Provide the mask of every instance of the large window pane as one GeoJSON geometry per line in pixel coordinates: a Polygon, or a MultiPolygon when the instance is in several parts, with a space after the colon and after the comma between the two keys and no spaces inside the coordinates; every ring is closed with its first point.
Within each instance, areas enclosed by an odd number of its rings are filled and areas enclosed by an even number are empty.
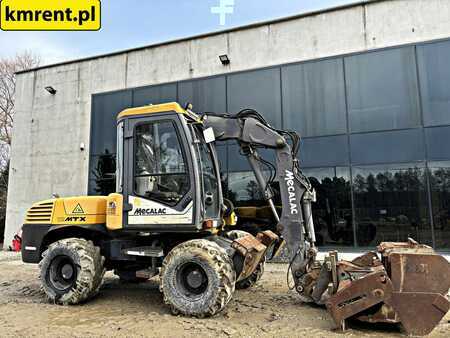
{"type": "Polygon", "coordinates": [[[354,238],[352,222],[351,197],[350,190],[350,172],[348,167],[334,167],[332,168],[322,168],[306,169],[302,171],[310,180],[317,193],[317,202],[313,204],[313,212],[316,232],[317,244],[320,246],[353,246],[354,242],[354,238]]]}
{"type": "Polygon", "coordinates": [[[302,136],[319,136],[346,133],[346,116],[345,93],[343,70],[343,62],[340,57],[339,59],[328,60],[317,62],[311,62],[298,65],[288,66],[282,68],[283,93],[283,110],[285,125],[287,128],[299,131],[302,136]]]}
{"type": "MultiPolygon", "coordinates": [[[[232,201],[235,207],[235,210],[238,216],[238,225],[244,230],[255,234],[260,231],[267,230],[273,230],[277,223],[273,216],[273,212],[265,199],[264,199],[255,177],[253,171],[242,171],[238,172],[228,172],[228,199],[232,201]]],[[[276,180],[271,186],[274,193],[274,201],[278,213],[281,214],[281,201],[279,193],[279,184],[276,180]]],[[[266,179],[270,176],[266,170],[264,173],[266,179]]]]}
{"type": "MultiPolygon", "coordinates": [[[[240,147],[234,142],[229,142],[228,147],[228,198],[238,206],[263,206],[267,205],[259,188],[255,177],[246,157],[240,153],[240,147]]],[[[271,149],[258,149],[257,151],[262,158],[275,165],[275,151],[271,149]]],[[[263,174],[268,180],[270,176],[270,173],[266,167],[262,165],[263,174]]],[[[278,184],[274,182],[275,193],[279,190],[278,184]]]]}
{"type": "Polygon", "coordinates": [[[116,144],[117,116],[124,109],[131,107],[132,103],[131,101],[132,97],[131,91],[118,91],[118,92],[96,95],[93,96],[91,119],[91,140],[90,155],[97,155],[104,154],[106,151],[110,153],[115,153],[116,144]]]}
{"type": "Polygon", "coordinates": [[[346,80],[348,97],[349,117],[350,128],[352,132],[360,132],[376,130],[385,130],[414,127],[420,125],[420,118],[418,106],[418,94],[416,70],[414,59],[414,47],[406,47],[397,49],[362,54],[345,58],[346,80]]]}
{"type": "Polygon", "coordinates": [[[374,246],[384,241],[405,241],[409,237],[426,244],[432,244],[431,227],[429,220],[426,186],[425,169],[423,164],[395,164],[379,166],[353,167],[353,188],[357,228],[356,229],[358,246],[374,246]]]}
{"type": "Polygon", "coordinates": [[[243,171],[239,172],[228,172],[228,198],[233,202],[235,206],[239,207],[246,206],[263,206],[267,204],[263,197],[263,195],[258,185],[255,177],[252,171],[243,171]]]}
{"type": "Polygon", "coordinates": [[[133,90],[133,106],[137,107],[147,105],[153,104],[157,104],[177,101],[177,84],[165,84],[163,85],[159,85],[147,87],[143,87],[139,88],[133,90]]]}
{"type": "Polygon", "coordinates": [[[427,149],[427,155],[429,160],[450,160],[450,147],[446,145],[450,144],[450,127],[439,127],[425,128],[425,132],[427,149]]]}
{"type": "Polygon", "coordinates": [[[106,152],[101,155],[91,156],[90,159],[89,177],[88,188],[89,195],[99,195],[106,196],[111,193],[115,192],[116,188],[116,179],[115,175],[116,169],[116,158],[114,154],[106,152]]]}
{"type": "Polygon", "coordinates": [[[422,129],[413,129],[409,130],[394,131],[363,134],[354,134],[350,136],[351,158],[353,164],[358,164],[392,163],[401,162],[420,161],[425,159],[425,149],[422,129]]]}
{"type": "Polygon", "coordinates": [[[349,163],[348,140],[347,136],[331,136],[327,137],[309,138],[301,140],[300,154],[299,152],[300,163],[302,167],[336,166],[346,165],[349,163]]]}
{"type": "Polygon", "coordinates": [[[94,95],[92,101],[90,146],[88,193],[91,195],[106,195],[115,191],[115,171],[116,135],[117,129],[116,120],[117,116],[122,110],[130,107],[132,98],[131,91],[119,91],[112,93],[94,95]]]}
{"type": "Polygon", "coordinates": [[[417,47],[418,60],[422,99],[423,106],[424,124],[427,126],[445,124],[450,124],[450,89],[449,85],[450,79],[450,69],[449,65],[450,55],[450,41],[423,45],[417,47]]]}
{"type": "Polygon", "coordinates": [[[179,83],[178,88],[179,102],[184,105],[189,102],[193,104],[195,112],[217,112],[219,113],[226,112],[226,85],[225,76],[218,77],[200,80],[188,81],[179,83]]]}
{"type": "MultiPolygon", "coordinates": [[[[225,181],[224,190],[228,199],[232,201],[237,208],[237,212],[240,224],[245,226],[247,224],[257,224],[264,226],[273,225],[275,221],[271,211],[259,187],[254,174],[250,166],[246,157],[240,153],[240,147],[234,142],[228,142],[227,150],[228,166],[228,171],[224,180],[225,181]],[[251,207],[252,212],[249,214],[249,209],[243,209],[241,208],[251,207]],[[252,208],[257,206],[257,209],[252,208]]],[[[275,165],[275,151],[268,149],[257,149],[260,156],[275,165]]],[[[272,186],[275,194],[275,202],[280,207],[279,186],[276,181],[272,186]]],[[[270,174],[266,167],[262,167],[264,176],[268,181],[270,174]]]]}
{"type": "MultiPolygon", "coordinates": [[[[242,154],[239,146],[236,142],[230,141],[228,144],[228,171],[250,171],[251,169],[248,160],[246,156],[242,154]]],[[[270,149],[258,148],[257,151],[260,156],[265,160],[275,165],[276,159],[276,154],[274,149],[270,149]]]]}
{"type": "Polygon", "coordinates": [[[281,98],[280,71],[277,67],[272,69],[267,69],[235,74],[228,76],[228,87],[227,91],[228,95],[228,111],[234,113],[246,108],[251,108],[256,110],[263,115],[265,119],[275,127],[281,127],[281,98]]]}
{"type": "Polygon", "coordinates": [[[429,162],[430,176],[430,180],[432,199],[435,239],[435,247],[442,249],[449,249],[450,245],[450,161],[445,161],[441,162],[429,162]]]}

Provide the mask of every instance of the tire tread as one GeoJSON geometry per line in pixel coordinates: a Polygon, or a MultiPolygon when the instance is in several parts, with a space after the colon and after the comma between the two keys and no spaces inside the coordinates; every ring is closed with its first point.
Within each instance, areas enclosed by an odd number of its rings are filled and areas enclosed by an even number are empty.
{"type": "Polygon", "coordinates": [[[161,280],[160,289],[164,296],[164,302],[171,307],[173,314],[182,314],[187,316],[206,317],[212,316],[222,311],[231,299],[235,289],[235,282],[236,276],[232,262],[225,250],[214,242],[204,239],[198,239],[185,242],[174,248],[165,258],[163,264],[160,274],[161,280]],[[168,285],[164,277],[168,268],[176,258],[192,251],[200,251],[207,254],[210,259],[210,265],[220,277],[220,282],[218,294],[213,304],[204,309],[194,312],[187,308],[180,308],[176,306],[168,285]]]}
{"type": "Polygon", "coordinates": [[[105,258],[101,255],[99,247],[95,246],[93,242],[80,238],[66,238],[51,244],[44,254],[44,257],[39,264],[41,271],[40,277],[43,288],[49,300],[57,304],[66,305],[74,305],[85,301],[93,297],[99,292],[105,272],[104,264],[105,258]],[[56,294],[52,288],[46,282],[46,273],[50,263],[48,258],[50,253],[58,248],[77,253],[79,260],[79,277],[75,286],[69,291],[62,295],[56,294]]]}

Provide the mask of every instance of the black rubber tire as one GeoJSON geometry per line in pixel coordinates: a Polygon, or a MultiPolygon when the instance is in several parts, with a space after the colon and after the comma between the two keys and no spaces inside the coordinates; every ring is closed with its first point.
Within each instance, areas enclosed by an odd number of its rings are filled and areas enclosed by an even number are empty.
{"type": "Polygon", "coordinates": [[[146,278],[138,277],[136,275],[136,271],[134,270],[116,270],[118,269],[114,270],[114,274],[118,276],[121,282],[126,283],[143,283],[148,281],[150,279],[146,278]]]}
{"type": "MultiPolygon", "coordinates": [[[[236,282],[236,289],[246,289],[251,287],[255,285],[262,277],[264,273],[265,265],[265,257],[258,265],[254,272],[248,277],[242,280],[236,282]]],[[[226,236],[230,239],[233,240],[244,237],[250,234],[250,233],[240,230],[233,230],[229,232],[228,232],[226,236]]]]}
{"type": "Polygon", "coordinates": [[[95,296],[100,289],[105,271],[104,264],[104,258],[100,252],[100,248],[95,246],[92,241],[78,238],[70,238],[58,241],[50,245],[39,265],[41,270],[40,275],[42,286],[49,300],[54,303],[64,305],[73,305],[81,303],[95,296]],[[55,263],[55,259],[59,259],[62,257],[72,263],[76,268],[74,280],[71,286],[63,290],[58,289],[51,280],[51,270],[55,263]]]}
{"type": "Polygon", "coordinates": [[[196,239],[185,242],[177,246],[168,254],[164,260],[160,275],[161,279],[160,289],[164,296],[164,302],[170,306],[174,314],[182,314],[187,316],[204,317],[212,316],[220,312],[231,299],[235,289],[235,282],[236,276],[232,262],[225,250],[212,241],[201,239],[196,239]],[[195,264],[199,266],[203,269],[207,280],[207,284],[201,294],[196,294],[188,291],[181,283],[178,276],[181,270],[186,264],[195,264]]]}

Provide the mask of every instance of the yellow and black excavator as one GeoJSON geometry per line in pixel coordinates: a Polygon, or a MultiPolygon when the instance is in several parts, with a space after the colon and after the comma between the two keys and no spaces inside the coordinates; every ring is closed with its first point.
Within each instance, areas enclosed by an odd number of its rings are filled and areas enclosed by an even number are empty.
{"type": "Polygon", "coordinates": [[[450,287],[450,264],[428,246],[418,244],[411,239],[404,243],[381,243],[377,252],[370,252],[350,261],[339,260],[337,252],[330,252],[323,261],[319,261],[311,205],[316,199],[315,192],[307,178],[302,174],[297,157],[300,137],[294,132],[273,128],[257,111],[246,109],[234,115],[205,113],[196,115],[189,104],[185,109],[175,102],[128,109],[120,113],[117,120],[117,149],[116,192],[107,196],[59,198],[38,202],[28,210],[23,227],[22,258],[25,263],[40,263],[42,286],[51,301],[62,304],[77,304],[94,296],[100,288],[105,270],[113,270],[123,280],[145,280],[159,273],[164,300],[174,313],[200,317],[211,316],[221,311],[231,298],[235,289],[251,287],[262,275],[266,258],[276,255],[285,243],[289,257],[289,275],[295,289],[303,301],[325,305],[338,327],[344,328],[348,317],[370,322],[401,323],[408,334],[424,335],[432,331],[450,308],[446,295],[450,287]],[[237,140],[241,154],[247,158],[274,219],[271,229],[252,235],[239,229],[233,204],[223,197],[219,163],[215,148],[215,141],[237,140]],[[264,168],[271,165],[258,154],[261,148],[272,149],[276,154],[275,169],[268,179],[264,168]],[[281,208],[275,206],[272,184],[276,180],[280,186],[281,208]]]}

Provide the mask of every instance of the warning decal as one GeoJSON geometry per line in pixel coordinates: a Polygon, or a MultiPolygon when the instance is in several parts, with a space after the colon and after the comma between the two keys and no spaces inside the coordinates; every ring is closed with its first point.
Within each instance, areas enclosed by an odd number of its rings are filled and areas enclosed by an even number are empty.
{"type": "Polygon", "coordinates": [[[80,204],[78,203],[72,212],[74,214],[84,214],[84,212],[80,204]]]}

